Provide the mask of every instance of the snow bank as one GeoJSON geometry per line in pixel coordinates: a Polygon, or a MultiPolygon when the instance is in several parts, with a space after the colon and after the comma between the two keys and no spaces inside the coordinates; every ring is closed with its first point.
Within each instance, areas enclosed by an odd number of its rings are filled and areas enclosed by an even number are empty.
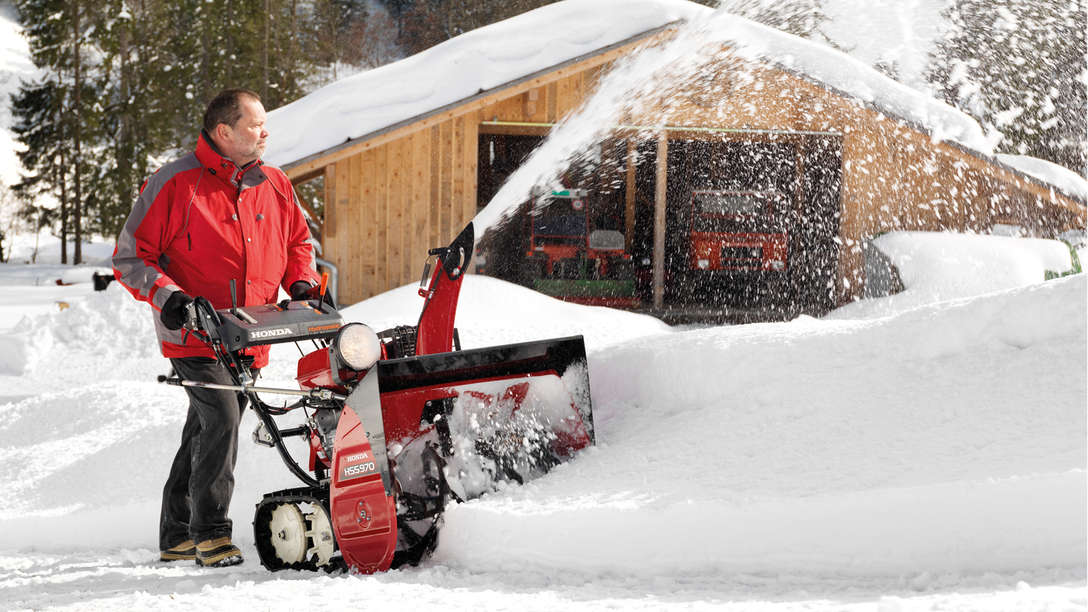
{"type": "MultiPolygon", "coordinates": [[[[482,275],[465,275],[455,325],[464,348],[475,348],[504,343],[519,342],[584,334],[588,351],[646,335],[669,332],[669,326],[652,317],[607,308],[586,306],[567,303],[512,283],[482,275]]],[[[397,325],[416,324],[423,301],[416,292],[418,285],[413,284],[398,288],[344,309],[345,319],[366,323],[377,331],[397,325]]]]}
{"type": "Polygon", "coordinates": [[[1082,566],[1085,554],[1085,276],[1080,276],[915,311],[876,322],[830,322],[811,320],[692,331],[636,340],[612,348],[592,374],[599,447],[544,480],[451,509],[436,559],[443,564],[479,571],[563,572],[654,577],[756,572],[870,576],[922,572],[974,572],[1030,566],[1082,566]]]}
{"type": "MultiPolygon", "coordinates": [[[[60,239],[44,232],[37,235],[27,234],[19,234],[5,237],[4,248],[9,262],[20,264],[32,263],[39,264],[60,264],[60,239]]],[[[110,240],[93,239],[82,243],[82,254],[85,264],[108,269],[111,265],[112,254],[115,244],[110,240]]],[[[71,259],[74,253],[74,241],[68,240],[68,254],[71,259]]],[[[0,283],[12,278],[8,272],[0,276],[0,283]]],[[[40,271],[32,266],[28,271],[40,271]]]]}
{"type": "Polygon", "coordinates": [[[1054,240],[939,232],[889,232],[873,240],[873,244],[888,257],[897,270],[905,287],[902,293],[882,298],[864,300],[847,305],[827,315],[828,319],[880,317],[902,312],[922,305],[969,297],[1043,282],[1047,271],[1065,272],[1073,268],[1069,249],[1064,243],[1054,240]]]}

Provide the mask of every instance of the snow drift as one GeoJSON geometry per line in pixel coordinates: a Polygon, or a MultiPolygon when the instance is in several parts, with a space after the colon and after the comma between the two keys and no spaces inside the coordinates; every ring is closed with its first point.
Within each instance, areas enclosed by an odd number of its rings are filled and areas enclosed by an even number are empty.
{"type": "Polygon", "coordinates": [[[710,329],[645,338],[612,347],[592,375],[600,448],[543,481],[451,510],[438,559],[444,563],[475,568],[659,575],[767,572],[888,575],[924,571],[1006,571],[1029,566],[1076,566],[1085,558],[1085,278],[1075,278],[913,311],[884,320],[835,322],[800,319],[791,323],[710,329]],[[564,554],[571,541],[577,543],[579,555],[564,554]]]}

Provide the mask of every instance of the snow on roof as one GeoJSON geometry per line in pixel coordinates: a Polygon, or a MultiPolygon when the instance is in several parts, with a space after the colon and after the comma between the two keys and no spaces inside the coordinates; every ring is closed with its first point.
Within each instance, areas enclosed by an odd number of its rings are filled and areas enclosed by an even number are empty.
{"type": "Polygon", "coordinates": [[[771,62],[791,72],[805,76],[846,96],[871,105],[882,111],[915,124],[929,133],[934,141],[944,140],[953,141],[987,154],[992,151],[992,142],[988,140],[978,122],[968,115],[928,94],[909,87],[886,76],[864,62],[824,44],[800,38],[761,24],[718,10],[708,17],[706,24],[698,24],[699,31],[708,43],[719,42],[727,44],[742,57],[771,62]]]}
{"type": "Polygon", "coordinates": [[[988,155],[993,147],[977,122],[963,112],[881,74],[868,65],[828,46],[796,37],[731,14],[683,0],[565,0],[462,35],[403,60],[337,81],[269,114],[270,148],[265,161],[280,165],[292,163],[477,94],[680,20],[687,22],[680,36],[696,36],[708,44],[727,44],[743,57],[768,62],[812,79],[836,91],[921,127],[936,140],[953,141],[988,155]]]}
{"type": "Polygon", "coordinates": [[[1084,177],[1069,169],[1049,161],[1025,155],[996,154],[998,160],[1020,171],[1056,187],[1061,190],[1088,201],[1088,181],[1084,177]]]}
{"type": "Polygon", "coordinates": [[[268,114],[269,150],[264,160],[276,166],[294,162],[344,143],[572,59],[577,58],[680,19],[689,19],[710,10],[685,0],[567,0],[539,8],[504,21],[468,32],[400,61],[339,80],[268,114]]]}

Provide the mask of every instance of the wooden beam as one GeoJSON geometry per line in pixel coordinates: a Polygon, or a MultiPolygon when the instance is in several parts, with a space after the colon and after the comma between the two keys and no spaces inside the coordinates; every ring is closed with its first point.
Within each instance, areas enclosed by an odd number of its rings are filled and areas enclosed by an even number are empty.
{"type": "Polygon", "coordinates": [[[386,221],[388,253],[386,272],[386,283],[379,291],[402,285],[405,281],[402,276],[404,257],[404,238],[406,221],[405,216],[407,202],[409,180],[404,177],[406,170],[405,150],[407,146],[408,140],[399,140],[389,144],[389,164],[387,170],[388,174],[389,196],[386,221]]]}
{"type": "Polygon", "coordinates": [[[363,250],[357,240],[363,233],[364,216],[363,209],[365,204],[364,193],[364,183],[367,179],[363,170],[363,155],[359,155],[349,159],[349,182],[350,204],[347,214],[349,233],[354,239],[349,242],[349,248],[346,260],[348,264],[346,268],[341,268],[342,272],[347,272],[346,277],[350,279],[354,286],[361,289],[364,285],[363,250]]]}
{"type": "Polygon", "coordinates": [[[311,172],[303,173],[289,174],[289,177],[295,185],[306,182],[322,176],[324,171],[322,167],[314,167],[311,172]]]}
{"type": "Polygon", "coordinates": [[[430,148],[431,134],[429,130],[415,133],[412,138],[412,224],[409,231],[409,242],[411,246],[405,261],[405,276],[410,279],[419,272],[427,256],[428,249],[440,245],[430,242],[427,231],[432,224],[430,197],[431,169],[433,154],[430,148]]]}
{"type": "Polygon", "coordinates": [[[654,308],[659,309],[663,308],[664,285],[664,267],[667,185],[667,167],[668,145],[667,134],[663,132],[658,137],[655,191],[654,233],[653,262],[653,292],[654,308]]]}
{"type": "Polygon", "coordinates": [[[361,251],[361,280],[362,294],[367,297],[373,295],[378,284],[377,262],[378,258],[375,221],[377,217],[377,205],[382,187],[378,175],[378,151],[372,150],[362,154],[362,176],[362,200],[358,205],[360,214],[357,218],[358,225],[353,234],[359,242],[352,241],[353,248],[361,251]]]}
{"type": "Polygon", "coordinates": [[[628,138],[626,142],[627,153],[626,158],[625,219],[625,250],[630,253],[633,245],[635,224],[636,206],[636,141],[632,138],[628,138]]]}
{"type": "Polygon", "coordinates": [[[454,154],[454,126],[449,121],[439,126],[440,138],[439,152],[441,180],[439,197],[441,220],[441,234],[438,244],[448,244],[453,238],[453,225],[459,221],[459,212],[454,209],[452,192],[453,186],[454,154]]]}
{"type": "Polygon", "coordinates": [[[328,218],[328,235],[337,237],[336,259],[329,258],[337,265],[340,272],[338,283],[339,299],[346,303],[353,303],[359,300],[358,289],[353,283],[351,277],[350,261],[351,247],[350,238],[352,230],[350,216],[350,175],[348,160],[336,163],[334,171],[335,175],[333,182],[335,197],[334,202],[327,202],[326,206],[335,206],[331,210],[332,216],[328,218]]]}
{"type": "Polygon", "coordinates": [[[457,220],[453,223],[454,233],[462,224],[465,208],[464,202],[466,198],[466,168],[464,151],[466,147],[466,120],[459,119],[453,122],[453,127],[451,157],[453,166],[451,175],[452,183],[452,208],[457,220]]]}
{"type": "Polygon", "coordinates": [[[368,297],[378,294],[392,287],[389,281],[390,221],[390,203],[392,199],[392,188],[388,171],[391,146],[387,146],[376,149],[377,162],[375,170],[375,177],[378,183],[376,187],[377,196],[374,205],[375,212],[373,222],[376,229],[376,244],[377,252],[373,285],[368,288],[368,297]]]}
{"type": "Polygon", "coordinates": [[[322,241],[323,247],[327,247],[324,240],[335,238],[336,234],[335,214],[336,198],[335,165],[331,165],[324,168],[325,214],[325,225],[322,226],[322,241]]]}
{"type": "Polygon", "coordinates": [[[548,135],[555,124],[549,123],[542,125],[523,125],[497,124],[484,122],[479,125],[478,129],[480,134],[495,135],[536,136],[544,137],[548,135]]]}
{"type": "Polygon", "coordinates": [[[479,139],[478,122],[475,118],[465,117],[465,136],[463,153],[465,166],[465,191],[463,203],[463,219],[454,230],[459,232],[466,224],[476,216],[478,205],[478,187],[477,183],[478,175],[479,139]]]}
{"type": "Polygon", "coordinates": [[[806,139],[802,138],[798,138],[793,140],[795,151],[795,180],[796,180],[791,209],[791,213],[789,217],[791,223],[795,223],[804,218],[805,212],[805,189],[804,180],[806,168],[805,163],[804,149],[807,143],[806,139]]]}
{"type": "Polygon", "coordinates": [[[440,198],[441,169],[440,160],[440,153],[441,147],[439,126],[435,126],[430,129],[429,142],[429,195],[429,224],[427,236],[427,248],[446,244],[445,237],[441,229],[442,205],[440,198]]]}

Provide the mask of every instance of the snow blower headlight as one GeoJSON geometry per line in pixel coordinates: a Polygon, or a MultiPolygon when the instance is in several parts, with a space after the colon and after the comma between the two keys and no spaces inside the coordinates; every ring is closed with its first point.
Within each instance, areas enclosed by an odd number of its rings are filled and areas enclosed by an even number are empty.
{"type": "Polygon", "coordinates": [[[341,363],[354,370],[359,371],[366,370],[372,367],[381,357],[381,344],[376,334],[366,325],[359,323],[349,323],[339,330],[333,345],[338,359],[341,363]]]}

